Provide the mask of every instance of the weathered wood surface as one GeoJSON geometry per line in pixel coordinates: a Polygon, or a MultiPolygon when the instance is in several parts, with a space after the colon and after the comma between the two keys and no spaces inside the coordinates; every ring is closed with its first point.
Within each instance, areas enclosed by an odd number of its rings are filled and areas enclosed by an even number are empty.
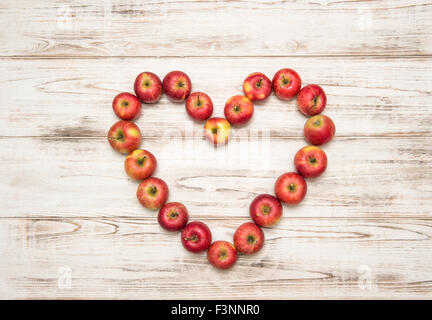
{"type": "MultiPolygon", "coordinates": [[[[134,217],[155,216],[155,214],[141,207],[135,196],[138,183],[125,176],[123,165],[124,157],[111,150],[105,139],[54,138],[7,138],[0,140],[0,147],[3,152],[0,169],[3,178],[0,184],[0,194],[8,200],[1,203],[0,214],[4,217],[134,217]]],[[[285,208],[285,217],[349,217],[353,218],[376,217],[429,217],[432,204],[432,145],[428,142],[431,138],[337,138],[324,148],[330,163],[324,175],[317,179],[308,181],[308,195],[299,206],[285,208]]],[[[306,144],[302,138],[290,139],[232,139],[225,149],[216,149],[201,139],[162,138],[143,140],[142,147],[153,152],[159,161],[155,175],[165,180],[170,188],[170,201],[180,201],[185,203],[194,217],[248,218],[248,206],[255,196],[262,193],[272,193],[275,179],[282,173],[294,170],[293,160],[295,152],[306,144]]]]}
{"type": "Polygon", "coordinates": [[[431,18],[432,5],[428,0],[376,1],[281,1],[277,0],[263,1],[133,1],[126,3],[120,0],[93,1],[89,4],[67,1],[52,2],[27,0],[23,1],[9,0],[0,2],[1,17],[0,51],[2,55],[13,56],[216,56],[280,56],[303,55],[403,55],[432,54],[431,18]]]}
{"type": "MultiPolygon", "coordinates": [[[[144,298],[148,299],[193,298],[432,298],[432,186],[432,148],[431,139],[432,97],[432,4],[426,1],[158,1],[128,4],[112,0],[88,5],[71,1],[7,1],[0,2],[0,217],[0,298],[144,298]],[[117,120],[110,109],[113,96],[120,91],[131,91],[135,75],[148,69],[162,76],[172,69],[182,69],[190,75],[195,89],[207,92],[215,102],[215,115],[220,117],[227,97],[240,93],[243,77],[256,70],[262,71],[271,77],[280,67],[295,67],[306,83],[322,84],[329,98],[326,113],[336,121],[337,137],[324,148],[329,158],[329,168],[321,178],[308,181],[309,191],[302,205],[284,208],[284,219],[275,227],[265,231],[267,241],[263,250],[253,257],[241,256],[234,270],[219,272],[208,264],[204,255],[192,255],[181,248],[178,234],[168,234],[157,225],[156,214],[141,207],[135,197],[137,183],[127,178],[123,171],[123,157],[111,150],[104,137],[109,127],[117,120]]],[[[138,123],[144,134],[142,147],[153,152],[160,162],[156,175],[168,181],[171,200],[185,202],[192,217],[209,223],[215,239],[230,240],[237,225],[248,220],[248,205],[256,194],[272,192],[274,180],[281,173],[292,170],[295,151],[306,143],[301,132],[305,119],[296,109],[295,102],[282,102],[273,96],[258,107],[249,126],[234,131],[234,136],[225,149],[214,149],[202,139],[202,125],[189,121],[182,105],[172,104],[164,97],[156,106],[145,106],[138,123]]]]}
{"type": "MultiPolygon", "coordinates": [[[[253,256],[241,256],[234,268],[230,272],[217,271],[209,265],[204,254],[191,254],[182,249],[178,234],[169,233],[162,230],[155,219],[149,217],[141,219],[122,218],[32,219],[2,219],[0,239],[2,254],[0,270],[4,278],[0,291],[0,295],[18,298],[72,298],[79,297],[104,298],[108,297],[125,298],[203,298],[218,299],[226,297],[233,298],[367,298],[372,296],[380,298],[418,296],[431,298],[430,270],[432,245],[432,224],[430,219],[350,219],[328,218],[319,219],[285,218],[275,229],[266,229],[266,248],[253,256]],[[70,270],[71,282],[63,282],[64,270],[70,270]]],[[[203,219],[210,225],[215,237],[229,239],[238,225],[245,221],[241,218],[219,219],[203,219]]]]}

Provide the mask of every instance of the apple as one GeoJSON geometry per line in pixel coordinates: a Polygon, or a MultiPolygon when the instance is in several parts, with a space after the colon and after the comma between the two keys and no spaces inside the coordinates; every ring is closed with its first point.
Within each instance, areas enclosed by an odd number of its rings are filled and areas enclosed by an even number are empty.
{"type": "Polygon", "coordinates": [[[297,72],[289,68],[285,68],[278,71],[274,76],[272,82],[273,89],[277,97],[283,100],[289,100],[295,97],[299,93],[301,86],[301,79],[297,72]]]}
{"type": "Polygon", "coordinates": [[[249,100],[254,101],[260,101],[265,99],[271,94],[272,88],[272,83],[268,77],[264,74],[260,72],[256,72],[251,74],[244,80],[243,85],[243,90],[245,95],[249,100]]]}
{"type": "Polygon", "coordinates": [[[171,71],[164,77],[163,82],[163,89],[169,98],[174,102],[183,102],[189,95],[191,91],[192,87],[191,81],[187,74],[181,71],[171,71]]]}
{"type": "Polygon", "coordinates": [[[227,269],[233,266],[237,260],[237,252],[234,246],[230,243],[226,241],[216,241],[212,243],[207,253],[207,257],[210,264],[216,268],[223,269],[227,269]]]}
{"type": "Polygon", "coordinates": [[[185,105],[186,110],[190,117],[196,120],[201,121],[205,120],[209,118],[213,112],[213,103],[211,99],[207,94],[200,92],[193,92],[187,99],[185,105]]]}
{"type": "Polygon", "coordinates": [[[277,180],[274,187],[275,193],[278,199],[283,202],[289,204],[297,204],[302,201],[306,194],[307,190],[307,184],[302,176],[295,172],[290,172],[280,175],[277,180]]]}
{"type": "Polygon", "coordinates": [[[335,126],[333,121],[328,116],[322,115],[315,115],[307,120],[304,126],[304,135],[306,140],[310,143],[316,145],[322,145],[328,143],[332,139],[335,134],[335,126]]]}
{"type": "Polygon", "coordinates": [[[242,253],[246,254],[250,254],[254,253],[258,251],[263,247],[264,243],[264,233],[260,227],[256,224],[251,222],[247,222],[240,225],[234,234],[234,245],[237,250],[242,253]]]}
{"type": "Polygon", "coordinates": [[[237,95],[228,99],[225,105],[224,112],[226,119],[233,125],[243,125],[248,122],[251,118],[253,114],[254,108],[253,103],[246,96],[237,95]]]}
{"type": "Polygon", "coordinates": [[[142,102],[147,103],[153,103],[157,102],[160,98],[162,94],[162,84],[160,78],[155,74],[151,72],[141,72],[136,78],[134,85],[134,90],[136,95],[142,102]]]}
{"type": "Polygon", "coordinates": [[[326,105],[327,98],[325,93],[323,89],[319,86],[315,84],[311,84],[302,88],[299,93],[297,97],[297,104],[299,109],[304,115],[309,116],[317,115],[323,111],[326,105]]]}
{"type": "Polygon", "coordinates": [[[140,203],[145,207],[151,210],[158,210],[164,205],[168,198],[169,194],[169,190],[167,184],[162,180],[153,176],[142,181],[138,187],[136,195],[140,203]]]}
{"type": "Polygon", "coordinates": [[[141,133],[139,129],[133,122],[121,120],[114,124],[110,129],[108,133],[107,138],[112,148],[117,151],[124,154],[129,153],[138,148],[141,142],[141,133]]]}
{"type": "Polygon", "coordinates": [[[184,247],[186,250],[196,253],[201,252],[207,250],[211,243],[212,235],[210,230],[207,225],[199,221],[195,221],[188,223],[181,233],[181,240],[184,247]]]}
{"type": "Polygon", "coordinates": [[[177,202],[167,203],[163,205],[158,214],[158,221],[161,227],[169,231],[176,231],[180,230],[184,228],[188,221],[188,211],[185,206],[181,203],[177,202]]]}
{"type": "Polygon", "coordinates": [[[117,116],[123,120],[132,120],[138,117],[141,112],[141,103],[138,98],[134,95],[126,92],[124,92],[117,95],[114,99],[112,103],[112,107],[114,112],[117,116]]]}
{"type": "Polygon", "coordinates": [[[226,119],[222,118],[215,117],[207,120],[204,126],[204,130],[207,140],[211,142],[215,145],[227,143],[231,133],[231,125],[226,119]]]}
{"type": "Polygon", "coordinates": [[[316,146],[307,146],[300,149],[296,154],[294,159],[294,163],[297,171],[305,178],[314,178],[320,176],[325,170],[327,166],[327,157],[324,151],[320,148],[316,146]]]}
{"type": "Polygon", "coordinates": [[[157,161],[153,154],[146,150],[136,149],[129,154],[126,158],[124,164],[125,171],[129,177],[133,178],[131,179],[141,180],[145,179],[151,176],[155,170],[157,165],[157,161]]]}
{"type": "Polygon", "coordinates": [[[249,212],[251,217],[256,224],[263,227],[268,227],[273,225],[280,221],[282,216],[283,210],[282,206],[279,200],[273,196],[269,194],[261,194],[256,197],[251,203],[249,208],[249,212]]]}

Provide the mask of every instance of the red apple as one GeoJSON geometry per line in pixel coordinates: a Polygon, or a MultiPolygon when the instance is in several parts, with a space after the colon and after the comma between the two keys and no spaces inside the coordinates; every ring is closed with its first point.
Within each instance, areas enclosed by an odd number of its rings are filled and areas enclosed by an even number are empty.
{"type": "Polygon", "coordinates": [[[283,100],[289,100],[295,97],[299,93],[301,86],[301,79],[297,72],[289,68],[285,68],[278,71],[274,76],[272,81],[273,89],[277,97],[283,100]]]}
{"type": "Polygon", "coordinates": [[[289,172],[281,175],[277,180],[274,187],[275,193],[278,199],[283,202],[289,204],[297,204],[302,201],[306,194],[307,190],[307,184],[302,176],[295,172],[289,172]]]}
{"type": "Polygon", "coordinates": [[[171,71],[164,77],[163,82],[163,90],[172,101],[177,102],[183,102],[189,95],[191,91],[192,87],[191,81],[189,77],[185,73],[181,71],[171,71]]]}
{"type": "Polygon", "coordinates": [[[204,130],[207,140],[213,143],[214,145],[223,144],[227,142],[230,136],[231,132],[231,128],[230,124],[226,119],[222,118],[215,117],[207,120],[204,126],[204,130]]]}
{"type": "Polygon", "coordinates": [[[213,111],[213,103],[211,99],[207,94],[200,92],[193,92],[187,99],[185,105],[186,110],[190,117],[196,120],[200,121],[208,119],[211,115],[213,111]]]}
{"type": "Polygon", "coordinates": [[[140,203],[145,207],[151,210],[157,210],[163,206],[167,200],[169,195],[169,190],[167,184],[162,180],[158,178],[154,177],[150,177],[141,182],[138,187],[136,195],[140,203]]]}
{"type": "Polygon", "coordinates": [[[140,100],[145,103],[153,103],[157,102],[160,98],[162,94],[162,84],[160,78],[156,74],[149,72],[141,72],[137,77],[134,84],[134,89],[135,93],[140,100]]]}
{"type": "Polygon", "coordinates": [[[225,105],[224,112],[226,119],[233,125],[243,125],[249,121],[253,114],[254,108],[253,104],[246,96],[237,95],[228,99],[225,105]]]}
{"type": "Polygon", "coordinates": [[[243,90],[245,95],[249,100],[254,101],[260,101],[265,99],[271,94],[272,88],[272,83],[267,76],[260,72],[256,72],[251,74],[244,80],[243,85],[243,90]]]}
{"type": "Polygon", "coordinates": [[[207,225],[201,222],[197,221],[192,222],[188,223],[181,233],[181,240],[184,248],[190,251],[195,253],[200,252],[207,250],[211,243],[212,235],[210,230],[207,225]]]}
{"type": "Polygon", "coordinates": [[[234,246],[230,243],[226,241],[216,241],[212,243],[207,253],[207,258],[211,265],[217,268],[222,269],[228,269],[234,265],[237,259],[237,252],[234,246]]]}
{"type": "Polygon", "coordinates": [[[317,115],[323,111],[326,105],[327,100],[326,95],[324,91],[320,86],[313,84],[306,86],[302,88],[297,97],[297,104],[300,110],[304,115],[309,116],[317,115]]]}
{"type": "Polygon", "coordinates": [[[267,227],[271,226],[275,224],[280,220],[282,216],[283,210],[282,206],[279,200],[273,196],[269,194],[261,194],[254,199],[251,203],[249,209],[250,215],[254,222],[258,225],[263,227],[267,227]]]}
{"type": "Polygon", "coordinates": [[[115,114],[120,118],[124,120],[132,120],[138,117],[141,111],[141,103],[138,98],[134,95],[126,92],[124,92],[117,95],[114,99],[112,103],[112,107],[115,114]]]}
{"type": "Polygon", "coordinates": [[[307,120],[304,127],[304,135],[306,140],[310,143],[316,145],[322,145],[328,143],[333,137],[335,133],[335,126],[333,121],[328,116],[322,115],[315,115],[307,120]]]}
{"type": "Polygon", "coordinates": [[[124,164],[125,170],[128,176],[134,179],[138,180],[142,180],[147,178],[151,176],[155,170],[157,165],[157,161],[153,154],[146,150],[136,149],[129,154],[126,158],[124,164]]]}
{"type": "Polygon", "coordinates": [[[325,170],[327,166],[327,157],[325,153],[321,148],[314,146],[307,146],[300,149],[296,154],[294,159],[294,163],[297,171],[305,178],[314,178],[320,176],[325,170]]]}
{"type": "Polygon", "coordinates": [[[112,148],[117,151],[124,154],[129,153],[134,150],[138,148],[141,142],[141,133],[139,129],[133,122],[121,120],[114,124],[110,129],[108,133],[107,138],[112,148]]]}
{"type": "Polygon", "coordinates": [[[188,211],[184,205],[178,202],[173,202],[167,203],[160,209],[158,216],[158,221],[161,227],[169,231],[176,231],[180,230],[184,228],[188,221],[188,211]]]}
{"type": "Polygon", "coordinates": [[[241,225],[234,233],[234,245],[237,250],[242,253],[246,254],[250,254],[254,253],[258,251],[263,247],[264,243],[264,233],[260,227],[254,223],[250,222],[246,222],[241,225]]]}

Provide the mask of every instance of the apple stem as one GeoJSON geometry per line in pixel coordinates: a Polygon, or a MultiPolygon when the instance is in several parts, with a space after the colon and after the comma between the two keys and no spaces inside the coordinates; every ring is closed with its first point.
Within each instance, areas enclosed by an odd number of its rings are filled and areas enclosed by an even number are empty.
{"type": "Polygon", "coordinates": [[[260,88],[263,80],[263,78],[261,77],[258,82],[257,85],[258,88],[260,88]]]}
{"type": "Polygon", "coordinates": [[[286,76],[282,75],[282,79],[284,83],[285,84],[289,84],[290,81],[288,81],[290,80],[284,77],[286,76]]]}
{"type": "Polygon", "coordinates": [[[199,238],[195,235],[191,236],[193,237],[186,237],[183,239],[187,241],[190,240],[194,242],[196,242],[198,239],[199,238]]]}

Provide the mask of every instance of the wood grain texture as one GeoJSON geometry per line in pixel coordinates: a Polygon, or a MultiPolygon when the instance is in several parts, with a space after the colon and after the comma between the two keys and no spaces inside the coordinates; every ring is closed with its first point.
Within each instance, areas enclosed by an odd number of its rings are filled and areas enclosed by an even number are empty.
{"type": "MultiPolygon", "coordinates": [[[[258,69],[272,77],[278,69],[286,66],[294,68],[301,74],[304,84],[319,83],[325,89],[328,99],[328,106],[324,112],[335,120],[338,137],[367,136],[397,136],[432,136],[430,121],[432,115],[432,65],[429,58],[353,58],[204,58],[184,59],[174,58],[72,59],[2,59],[0,69],[0,94],[6,98],[13,94],[13,102],[0,105],[0,136],[99,137],[105,136],[110,126],[118,120],[111,110],[112,101],[115,95],[123,91],[133,92],[133,83],[138,72],[150,69],[162,78],[170,70],[178,68],[188,73],[193,81],[193,90],[205,91],[212,98],[215,106],[214,116],[223,116],[223,107],[230,96],[243,93],[241,88],[244,77],[258,69]]],[[[267,101],[256,106],[255,115],[247,127],[235,130],[235,136],[250,136],[250,130],[269,130],[269,135],[277,137],[303,137],[302,128],[306,118],[298,112],[295,100],[288,102],[281,101],[273,95],[267,101]]],[[[142,115],[137,122],[146,137],[161,137],[169,135],[201,136],[203,124],[190,122],[183,104],[172,103],[164,96],[158,104],[144,105],[142,115]]]]}
{"type": "MultiPolygon", "coordinates": [[[[0,212],[3,217],[131,217],[155,216],[155,213],[141,207],[135,195],[138,184],[127,177],[123,168],[124,157],[112,150],[105,139],[84,139],[9,138],[0,140],[0,148],[4,154],[0,162],[0,172],[3,178],[0,182],[0,194],[9,200],[0,203],[0,212]]],[[[325,149],[329,163],[327,170],[320,178],[308,180],[308,195],[299,206],[285,207],[285,215],[289,217],[430,217],[432,205],[432,147],[428,138],[372,139],[336,137],[325,149]]],[[[254,196],[263,193],[273,193],[275,179],[282,173],[294,170],[293,159],[295,152],[306,144],[303,139],[278,139],[274,138],[232,139],[225,149],[215,149],[201,138],[189,139],[167,137],[160,139],[144,139],[142,147],[152,152],[158,160],[158,168],[155,174],[166,181],[170,188],[170,201],[184,202],[193,217],[223,217],[229,219],[236,217],[248,218],[248,207],[254,196]]]]}
{"type": "Polygon", "coordinates": [[[161,1],[142,2],[134,1],[127,4],[119,0],[94,1],[90,4],[74,3],[69,1],[37,2],[31,0],[21,1],[8,0],[1,3],[0,8],[2,15],[0,27],[3,31],[0,36],[0,53],[4,56],[207,56],[281,56],[304,55],[383,55],[432,54],[431,20],[432,4],[426,0],[396,1],[289,1],[161,1]]]}
{"type": "MultiPolygon", "coordinates": [[[[131,2],[108,0],[86,4],[75,1],[46,2],[25,0],[0,2],[0,264],[0,298],[30,299],[35,298],[217,299],[380,298],[409,298],[432,299],[432,149],[431,140],[432,98],[432,4],[422,0],[378,1],[204,1],[190,0],[131,2]],[[319,83],[329,96],[325,113],[334,119],[337,129],[335,140],[324,147],[330,163],[323,177],[308,181],[308,195],[298,207],[284,207],[284,217],[276,227],[265,230],[266,242],[264,249],[254,256],[241,256],[233,270],[218,272],[207,263],[205,255],[194,255],[182,249],[178,233],[167,233],[158,226],[155,213],[142,208],[134,196],[138,183],[127,178],[123,169],[123,158],[109,147],[104,135],[116,120],[111,109],[112,98],[121,91],[131,91],[134,78],[141,71],[150,70],[162,77],[169,71],[180,68],[191,76],[194,89],[209,93],[215,105],[215,116],[221,116],[226,99],[241,92],[242,80],[251,72],[262,71],[270,77],[282,66],[297,69],[305,83],[319,83]]],[[[188,120],[183,105],[170,103],[164,96],[158,105],[145,105],[138,123],[144,135],[142,147],[153,152],[160,163],[156,174],[169,184],[171,201],[184,201],[192,218],[209,223],[215,240],[231,240],[235,227],[248,220],[248,205],[258,193],[271,193],[276,176],[293,168],[293,155],[305,143],[301,129],[306,119],[296,110],[295,101],[283,102],[272,96],[267,102],[257,105],[250,126],[236,130],[226,148],[214,149],[202,139],[202,125],[188,120]]]]}
{"type": "MultiPolygon", "coordinates": [[[[414,297],[431,298],[432,224],[430,219],[348,219],[329,218],[324,219],[284,218],[276,228],[266,230],[266,246],[254,256],[241,256],[238,262],[230,272],[217,271],[208,264],[204,254],[192,254],[182,249],[178,234],[163,231],[154,218],[135,219],[2,219],[1,244],[8,243],[7,247],[2,247],[0,270],[2,277],[6,279],[1,288],[13,298],[74,298],[146,298],[175,299],[180,296],[186,299],[206,298],[213,299],[226,297],[228,291],[230,298],[329,298],[414,297]],[[71,277],[70,288],[58,286],[59,274],[66,267],[71,277]]],[[[203,219],[210,225],[215,237],[230,240],[235,229],[244,219],[211,219],[203,219]]]]}

